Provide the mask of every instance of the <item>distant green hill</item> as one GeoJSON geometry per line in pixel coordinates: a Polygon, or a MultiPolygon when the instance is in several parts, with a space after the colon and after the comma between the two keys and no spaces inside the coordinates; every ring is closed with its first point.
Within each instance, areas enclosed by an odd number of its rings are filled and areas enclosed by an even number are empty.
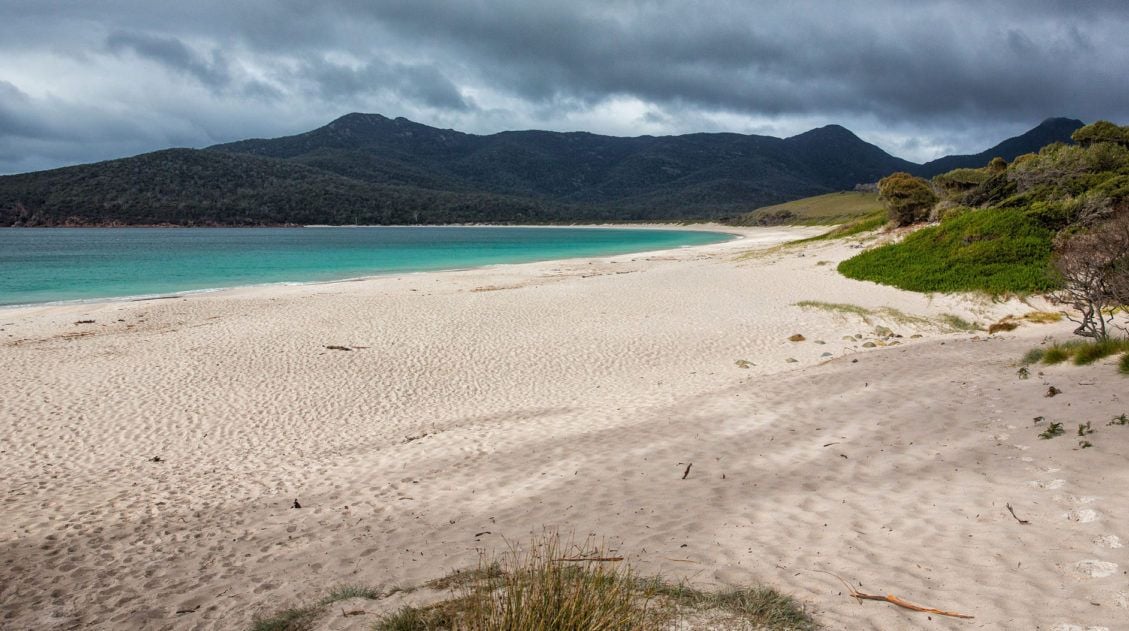
{"type": "Polygon", "coordinates": [[[787,224],[822,225],[839,224],[882,211],[882,207],[876,192],[848,191],[842,191],[800,199],[776,205],[763,207],[734,219],[730,223],[737,225],[764,225],[787,224]]]}
{"type": "Polygon", "coordinates": [[[788,138],[724,133],[624,138],[582,133],[518,131],[479,136],[374,114],[349,114],[310,132],[281,138],[244,140],[200,150],[173,149],[117,160],[0,178],[0,225],[128,224],[237,225],[284,224],[626,221],[734,218],[759,207],[849,189],[899,170],[914,171],[922,167],[890,155],[840,126],[830,125],[788,138]]]}
{"type": "Polygon", "coordinates": [[[908,170],[915,175],[928,178],[960,168],[979,168],[988,163],[992,158],[999,157],[1010,162],[1020,155],[1038,152],[1042,147],[1057,142],[1071,143],[1070,135],[1085,124],[1080,120],[1064,118],[1050,118],[1022,135],[1010,138],[993,147],[975,155],[960,155],[948,156],[928,162],[915,169],[908,170]]]}

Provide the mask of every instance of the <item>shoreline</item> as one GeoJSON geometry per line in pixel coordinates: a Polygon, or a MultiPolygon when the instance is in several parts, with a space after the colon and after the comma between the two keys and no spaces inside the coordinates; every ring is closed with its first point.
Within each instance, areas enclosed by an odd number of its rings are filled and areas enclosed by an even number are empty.
{"type": "MultiPolygon", "coordinates": [[[[277,286],[298,286],[354,282],[395,275],[460,271],[498,266],[584,259],[596,259],[625,255],[667,251],[685,248],[702,247],[716,244],[702,244],[615,254],[582,256],[506,263],[491,263],[479,266],[413,270],[407,271],[393,271],[327,280],[295,281],[283,281],[180,290],[169,293],[131,295],[0,305],[0,315],[9,310],[28,308],[175,299],[200,294],[277,286]]],[[[247,226],[253,228],[390,228],[548,228],[658,230],[718,233],[732,236],[729,241],[742,240],[745,236],[740,230],[718,224],[704,224],[700,227],[686,228],[670,224],[626,224],[622,225],[592,224],[542,226],[536,225],[446,224],[431,226],[407,225],[385,225],[334,226],[330,225],[290,226],[247,226]]],[[[107,228],[135,227],[140,228],[197,228],[185,226],[103,226],[107,228]]],[[[243,228],[243,226],[203,226],[203,228],[243,228]]],[[[78,228],[89,226],[72,226],[78,228]]]]}
{"type": "MultiPolygon", "coordinates": [[[[6,501],[0,542],[0,624],[17,628],[243,628],[256,616],[313,602],[336,584],[365,585],[382,592],[413,586],[475,564],[479,549],[500,549],[547,528],[603,538],[643,574],[657,573],[707,589],[763,583],[795,596],[828,628],[968,628],[966,623],[850,599],[825,569],[874,591],[976,616],[978,629],[1115,627],[1129,606],[1121,572],[1128,568],[1129,429],[1104,424],[1127,408],[1123,380],[1110,365],[1032,367],[1029,380],[1016,377],[1017,359],[1046,338],[1069,339],[1070,323],[1033,324],[999,335],[951,329],[947,314],[986,324],[1043,306],[959,296],[927,296],[843,278],[833,268],[867,238],[773,247],[815,229],[748,228],[747,238],[689,248],[374,278],[356,282],[227,290],[173,300],[32,308],[0,315],[0,494],[6,501]],[[1093,421],[1092,448],[1081,449],[1070,436],[1041,440],[1036,415],[1067,424],[1093,421]],[[1005,504],[1031,525],[1016,523],[1005,504]]],[[[372,613],[342,622],[338,611],[332,628],[369,628],[378,613],[419,602],[420,594],[400,594],[358,606],[372,613]]]]}

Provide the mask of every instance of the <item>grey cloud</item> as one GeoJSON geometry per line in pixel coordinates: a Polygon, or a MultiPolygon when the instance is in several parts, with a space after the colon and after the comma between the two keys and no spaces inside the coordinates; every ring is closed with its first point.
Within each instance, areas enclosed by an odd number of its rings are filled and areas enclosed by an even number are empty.
{"type": "Polygon", "coordinates": [[[1081,14],[1047,3],[1006,3],[984,7],[967,3],[948,3],[937,8],[910,9],[878,3],[845,11],[830,3],[807,3],[803,17],[783,13],[779,7],[720,2],[710,9],[677,11],[673,3],[647,3],[644,9],[599,10],[596,5],[569,4],[550,9],[519,3],[485,9],[480,4],[419,1],[382,4],[373,14],[424,41],[437,42],[478,59],[477,67],[498,68],[494,78],[528,99],[552,100],[562,92],[591,99],[618,93],[661,102],[677,100],[710,107],[769,114],[824,112],[850,114],[876,111],[902,119],[975,114],[1000,120],[1051,114],[1090,114],[1113,107],[1125,111],[1129,88],[1124,81],[1092,82],[1095,75],[1111,79],[1103,70],[1129,63],[1126,44],[1112,42],[1129,24],[1125,5],[1096,2],[1081,14]],[[1096,49],[1077,35],[1084,26],[1104,33],[1107,46],[1096,49]],[[1098,12],[1106,23],[1089,21],[1098,12]],[[1091,99],[1076,98],[1081,87],[1091,99]]]}
{"type": "Polygon", "coordinates": [[[175,37],[161,37],[138,33],[115,32],[106,39],[108,49],[115,52],[129,51],[139,56],[192,76],[205,85],[215,89],[226,88],[232,80],[227,61],[217,49],[211,52],[210,59],[197,53],[175,37]]]}
{"type": "Polygon", "coordinates": [[[443,109],[470,110],[471,106],[451,81],[432,65],[391,63],[373,59],[358,67],[330,62],[324,59],[307,60],[299,74],[301,78],[312,81],[323,98],[336,101],[344,100],[357,95],[388,91],[405,96],[426,106],[443,109]]]}
{"type": "MultiPolygon", "coordinates": [[[[907,158],[923,160],[942,148],[971,153],[1052,115],[1129,122],[1129,83],[1121,76],[1129,65],[1129,6],[1122,0],[1065,3],[1054,0],[943,0],[932,2],[801,0],[789,3],[718,0],[689,3],[679,0],[478,1],[402,0],[208,0],[173,4],[136,0],[67,3],[9,0],[0,7],[0,79],[20,86],[22,97],[0,84],[0,153],[41,152],[45,163],[63,154],[52,145],[84,126],[112,122],[140,148],[156,149],[169,140],[198,146],[235,138],[302,132],[348,111],[372,111],[482,133],[533,125],[557,129],[599,121],[612,133],[679,133],[708,130],[798,132],[801,125],[839,123],[907,158]],[[48,105],[44,95],[69,92],[51,72],[55,66],[106,76],[97,98],[86,98],[87,85],[48,105]],[[114,76],[128,63],[135,80],[179,99],[142,98],[114,76]],[[623,100],[639,102],[616,120],[600,119],[623,100]],[[41,107],[38,113],[25,104],[29,98],[41,107]],[[21,71],[26,61],[42,71],[21,71]]],[[[113,142],[71,150],[75,160],[113,157],[113,142]]]]}

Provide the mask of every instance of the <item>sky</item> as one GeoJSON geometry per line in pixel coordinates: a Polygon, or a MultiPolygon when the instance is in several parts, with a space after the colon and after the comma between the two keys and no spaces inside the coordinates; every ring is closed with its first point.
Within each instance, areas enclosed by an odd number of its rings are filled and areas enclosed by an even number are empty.
{"type": "Polygon", "coordinates": [[[884,1],[796,0],[791,2],[520,0],[196,0],[176,3],[150,0],[0,0],[0,175],[127,156],[172,146],[198,147],[245,138],[289,135],[313,129],[349,112],[369,112],[477,134],[517,129],[580,131],[626,136],[726,131],[787,137],[825,124],[838,123],[896,156],[920,162],[952,153],[977,153],[1052,116],[1129,123],[1129,6],[1125,0],[884,1]]]}

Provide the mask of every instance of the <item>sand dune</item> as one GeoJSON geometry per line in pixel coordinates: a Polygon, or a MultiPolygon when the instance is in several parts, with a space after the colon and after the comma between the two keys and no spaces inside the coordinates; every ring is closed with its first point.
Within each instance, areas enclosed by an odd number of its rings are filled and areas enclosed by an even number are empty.
{"type": "MultiPolygon", "coordinates": [[[[1068,324],[1026,325],[1001,336],[954,330],[946,314],[984,323],[1032,310],[1028,304],[917,294],[841,278],[833,264],[857,251],[848,242],[765,249],[813,229],[749,229],[744,240],[668,252],[408,275],[336,284],[242,289],[159,301],[0,309],[0,627],[16,629],[226,629],[246,627],[255,614],[314,601],[333,584],[412,585],[475,562],[477,551],[548,528],[604,537],[644,572],[660,572],[706,586],[764,581],[795,595],[830,629],[1119,629],[1129,620],[1129,514],[1129,427],[1107,426],[1109,418],[1129,411],[1128,382],[1107,365],[1043,367],[1018,380],[1016,360],[1047,337],[1069,338],[1068,324]],[[858,588],[976,616],[964,622],[849,599],[837,579],[819,570],[840,575],[858,588]],[[1035,416],[1064,422],[1067,436],[1040,441],[1035,416]],[[1089,420],[1097,430],[1081,450],[1072,428],[1089,420]],[[870,310],[862,315],[798,302],[846,303],[870,310]],[[876,336],[879,325],[902,337],[876,336]],[[1063,394],[1043,397],[1050,384],[1063,394]]],[[[330,623],[331,628],[364,628],[371,615],[330,623]]]]}

